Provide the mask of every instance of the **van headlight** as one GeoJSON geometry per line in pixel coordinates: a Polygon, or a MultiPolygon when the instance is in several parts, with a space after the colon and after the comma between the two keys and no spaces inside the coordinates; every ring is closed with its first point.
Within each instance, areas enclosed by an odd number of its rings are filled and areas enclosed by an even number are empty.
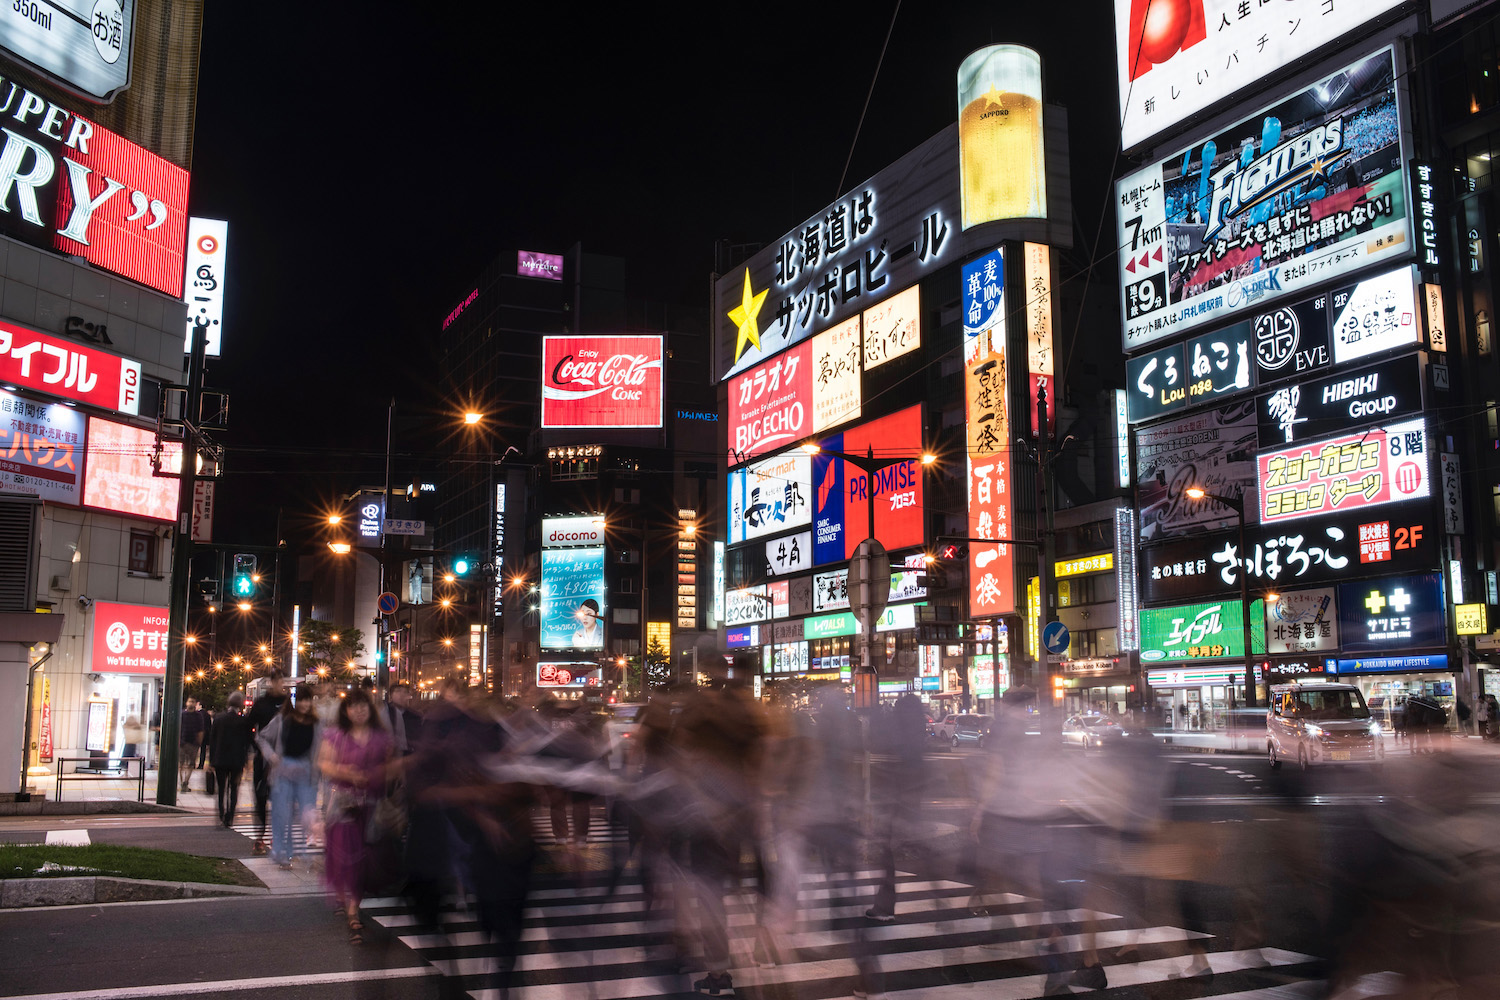
{"type": "Polygon", "coordinates": [[[1314,724],[1307,724],[1304,728],[1306,735],[1315,738],[1321,738],[1324,734],[1323,728],[1314,724]]]}
{"type": "Polygon", "coordinates": [[[1367,728],[1372,737],[1378,737],[1382,736],[1383,732],[1381,725],[1377,722],[1372,721],[1367,728]]]}

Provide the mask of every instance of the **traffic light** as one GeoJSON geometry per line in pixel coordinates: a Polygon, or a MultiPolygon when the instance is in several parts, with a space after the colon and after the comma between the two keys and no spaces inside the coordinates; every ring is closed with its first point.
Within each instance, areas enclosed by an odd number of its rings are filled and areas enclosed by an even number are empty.
{"type": "Polygon", "coordinates": [[[242,554],[234,554],[232,584],[233,596],[237,598],[244,598],[253,597],[256,592],[256,583],[257,557],[253,554],[242,554]]]}
{"type": "Polygon", "coordinates": [[[451,565],[452,572],[458,577],[467,577],[473,568],[473,563],[470,557],[463,555],[455,557],[451,565]]]}
{"type": "Polygon", "coordinates": [[[967,559],[967,545],[944,543],[939,545],[927,562],[922,574],[918,576],[917,585],[931,589],[943,589],[960,584],[967,559]]]}

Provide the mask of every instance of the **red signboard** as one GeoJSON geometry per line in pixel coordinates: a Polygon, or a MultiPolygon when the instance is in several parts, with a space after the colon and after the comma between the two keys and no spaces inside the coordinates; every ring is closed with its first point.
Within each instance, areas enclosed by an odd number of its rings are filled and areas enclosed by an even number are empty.
{"type": "MultiPolygon", "coordinates": [[[[878,470],[874,476],[875,537],[889,550],[920,544],[925,540],[922,465],[917,459],[924,450],[922,438],[922,411],[919,405],[843,431],[841,450],[849,454],[868,457],[872,452],[877,461],[896,456],[914,456],[878,470]]],[[[849,462],[841,462],[843,482],[846,558],[852,557],[860,542],[868,536],[867,474],[849,462]]]]}
{"type": "Polygon", "coordinates": [[[663,370],[663,342],[661,336],[577,336],[544,337],[542,356],[542,427],[547,428],[653,428],[662,426],[663,370]]]}
{"type": "Polygon", "coordinates": [[[813,378],[810,343],[803,343],[735,377],[730,381],[728,395],[728,437],[731,466],[758,455],[784,448],[813,432],[813,378]]]}
{"type": "MultiPolygon", "coordinates": [[[[88,424],[84,477],[83,505],[126,515],[170,522],[177,521],[179,480],[174,477],[154,476],[151,460],[157,439],[151,431],[90,416],[88,424]]],[[[182,451],[180,443],[164,443],[162,467],[168,471],[180,468],[182,451]]]]}
{"type": "Polygon", "coordinates": [[[32,389],[47,394],[129,414],[138,414],[141,382],[140,363],[65,339],[38,332],[9,322],[0,321],[0,382],[32,389]]]}
{"type": "Polygon", "coordinates": [[[93,607],[93,630],[89,671],[100,673],[145,674],[165,675],[169,643],[169,612],[167,608],[96,601],[93,607]]]}
{"type": "Polygon", "coordinates": [[[1260,487],[1260,519],[1262,524],[1286,521],[1327,513],[1427,497],[1431,494],[1431,479],[1424,419],[1416,418],[1313,443],[1262,453],[1257,458],[1260,487]]]}

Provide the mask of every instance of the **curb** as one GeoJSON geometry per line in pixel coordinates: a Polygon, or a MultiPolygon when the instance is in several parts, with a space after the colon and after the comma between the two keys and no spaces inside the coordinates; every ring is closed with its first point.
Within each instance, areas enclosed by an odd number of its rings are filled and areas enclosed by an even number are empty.
{"type": "Polygon", "coordinates": [[[110,876],[6,879],[0,881],[0,910],[52,906],[231,896],[270,896],[269,888],[201,883],[132,879],[110,876]]]}
{"type": "Polygon", "coordinates": [[[193,815],[199,811],[177,806],[166,806],[151,802],[139,802],[124,800],[104,800],[58,801],[37,799],[29,802],[0,802],[0,817],[14,816],[63,815],[154,814],[193,815]]]}

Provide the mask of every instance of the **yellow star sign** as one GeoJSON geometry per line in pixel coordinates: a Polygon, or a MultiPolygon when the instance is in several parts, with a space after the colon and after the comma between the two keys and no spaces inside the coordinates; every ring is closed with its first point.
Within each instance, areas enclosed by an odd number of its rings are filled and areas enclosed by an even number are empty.
{"type": "Polygon", "coordinates": [[[992,82],[989,90],[981,96],[986,102],[986,108],[993,106],[1003,106],[1002,94],[992,82]]]}
{"type": "Polygon", "coordinates": [[[753,291],[750,275],[747,266],[741,304],[730,310],[727,315],[738,328],[735,355],[736,362],[745,350],[746,343],[753,344],[757,350],[761,349],[758,326],[756,319],[769,290],[763,290],[758,293],[753,291]]]}

